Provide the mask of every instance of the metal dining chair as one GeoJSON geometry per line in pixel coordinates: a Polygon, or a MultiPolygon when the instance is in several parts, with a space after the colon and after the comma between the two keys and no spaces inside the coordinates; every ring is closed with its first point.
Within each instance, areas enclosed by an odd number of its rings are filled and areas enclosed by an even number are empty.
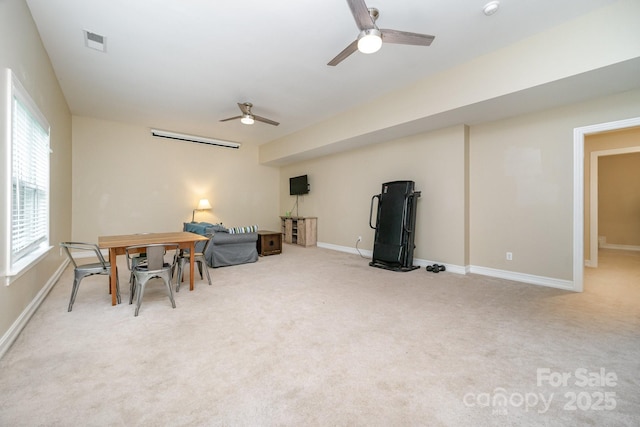
{"type": "Polygon", "coordinates": [[[147,262],[146,253],[139,253],[131,256],[131,265],[129,283],[131,289],[133,289],[133,283],[135,278],[133,269],[134,270],[138,265],[142,265],[147,262]]]}
{"type": "MultiPolygon", "coordinates": [[[[110,277],[111,271],[111,263],[105,260],[97,245],[92,243],[76,242],[63,242],[59,244],[64,250],[74,267],[74,279],[70,301],[68,307],[68,312],[72,311],[72,307],[75,301],[80,283],[84,277],[95,275],[105,275],[110,277]],[[98,260],[98,262],[79,265],[72,254],[72,251],[93,252],[98,260]]],[[[116,290],[117,302],[120,303],[121,301],[119,285],[118,279],[116,282],[116,290]]],[[[112,267],[117,270],[117,266],[112,267]]]]}
{"type": "MultiPolygon", "coordinates": [[[[146,254],[145,252],[142,252],[132,255],[132,267],[134,267],[140,264],[146,263],[146,254]]],[[[129,285],[132,286],[134,278],[134,275],[132,270],[130,273],[129,285]]],[[[137,235],[142,235],[149,234],[151,233],[145,232],[143,233],[134,233],[137,235]]]]}
{"type": "MultiPolygon", "coordinates": [[[[206,242],[201,252],[195,252],[194,257],[194,262],[197,264],[201,279],[203,279],[203,269],[206,274],[209,286],[212,286],[210,275],[205,256],[206,251],[211,241],[212,235],[208,235],[209,238],[206,242]]],[[[180,285],[183,278],[184,268],[187,263],[190,263],[190,253],[188,250],[184,250],[179,253],[177,264],[176,287],[176,292],[179,292],[180,285]]]]}
{"type": "Polygon", "coordinates": [[[151,245],[136,245],[125,248],[128,267],[133,274],[129,304],[133,303],[134,294],[136,298],[136,303],[135,316],[138,316],[139,311],[145,287],[148,281],[153,278],[159,278],[163,280],[169,293],[169,298],[174,309],[176,307],[171,286],[172,273],[176,265],[179,245],[177,244],[153,244],[151,245]],[[146,262],[133,265],[133,259],[141,252],[146,252],[146,262]],[[173,251],[172,263],[167,263],[164,258],[167,250],[173,251]]]}

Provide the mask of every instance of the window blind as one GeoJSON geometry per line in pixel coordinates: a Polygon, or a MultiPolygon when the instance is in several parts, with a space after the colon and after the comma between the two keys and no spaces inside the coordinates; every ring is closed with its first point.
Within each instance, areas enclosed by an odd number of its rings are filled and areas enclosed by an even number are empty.
{"type": "Polygon", "coordinates": [[[11,264],[13,265],[37,249],[44,243],[48,242],[49,202],[49,130],[43,126],[29,108],[29,103],[24,101],[20,93],[14,92],[12,104],[11,187],[11,264]]]}

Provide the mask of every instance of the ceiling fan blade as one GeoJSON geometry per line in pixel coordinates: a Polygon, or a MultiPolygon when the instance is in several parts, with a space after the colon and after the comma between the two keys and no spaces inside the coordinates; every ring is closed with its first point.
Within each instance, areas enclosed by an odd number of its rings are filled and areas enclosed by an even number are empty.
{"type": "Polygon", "coordinates": [[[233,117],[224,119],[221,119],[220,122],[222,122],[238,119],[242,118],[244,116],[237,116],[233,117]]]}
{"type": "Polygon", "coordinates": [[[331,66],[335,66],[341,62],[353,53],[358,50],[357,46],[358,44],[358,40],[355,40],[327,64],[327,65],[331,66]]]}
{"type": "Polygon", "coordinates": [[[357,25],[360,30],[370,29],[375,27],[375,24],[370,14],[367,6],[364,0],[347,0],[348,3],[357,25]]]}
{"type": "Polygon", "coordinates": [[[399,44],[413,45],[428,46],[432,43],[435,38],[435,36],[423,34],[407,32],[389,29],[381,29],[382,37],[383,42],[399,44]]]}
{"type": "Polygon", "coordinates": [[[252,106],[252,104],[248,103],[237,103],[238,107],[239,107],[243,114],[251,114],[251,112],[250,110],[252,106]]]}
{"type": "Polygon", "coordinates": [[[279,125],[279,122],[274,121],[260,116],[254,115],[253,116],[254,120],[277,126],[279,125]]]}

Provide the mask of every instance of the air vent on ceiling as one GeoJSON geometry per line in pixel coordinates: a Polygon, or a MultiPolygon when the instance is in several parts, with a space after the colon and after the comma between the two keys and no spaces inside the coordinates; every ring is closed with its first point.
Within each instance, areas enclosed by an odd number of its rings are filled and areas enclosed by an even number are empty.
{"type": "Polygon", "coordinates": [[[86,47],[94,49],[102,52],[106,52],[106,37],[96,33],[91,32],[87,30],[83,30],[84,34],[85,44],[86,47]]]}
{"type": "Polygon", "coordinates": [[[159,130],[155,129],[151,129],[152,136],[183,141],[204,144],[224,147],[238,149],[241,144],[234,142],[210,138],[191,135],[177,133],[169,131],[159,130]]]}

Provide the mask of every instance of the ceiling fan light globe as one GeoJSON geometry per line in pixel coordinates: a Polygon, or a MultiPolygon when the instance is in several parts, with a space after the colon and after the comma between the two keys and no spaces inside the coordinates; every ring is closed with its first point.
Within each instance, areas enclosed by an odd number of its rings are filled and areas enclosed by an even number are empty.
{"type": "Polygon", "coordinates": [[[369,29],[362,31],[358,39],[358,50],[363,53],[368,54],[374,53],[381,49],[382,44],[382,40],[380,31],[376,29],[369,29]]]}
{"type": "Polygon", "coordinates": [[[250,125],[254,124],[254,120],[251,116],[247,115],[245,115],[240,119],[241,123],[248,125],[250,125]]]}

